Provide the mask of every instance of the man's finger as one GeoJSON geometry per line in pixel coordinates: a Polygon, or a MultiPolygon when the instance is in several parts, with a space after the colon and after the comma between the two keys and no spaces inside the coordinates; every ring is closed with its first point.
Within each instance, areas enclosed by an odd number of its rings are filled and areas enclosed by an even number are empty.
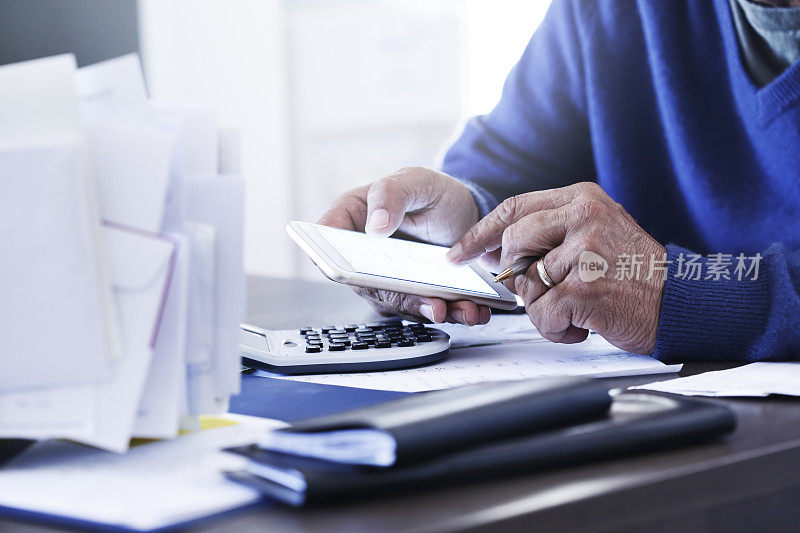
{"type": "Polygon", "coordinates": [[[572,323],[574,304],[573,298],[569,295],[567,290],[563,290],[556,286],[537,300],[528,304],[526,308],[526,312],[540,334],[545,338],[553,342],[562,343],[571,343],[580,342],[588,336],[588,330],[575,327],[572,323]]]}
{"type": "Polygon", "coordinates": [[[509,198],[471,228],[451,249],[448,253],[448,259],[456,263],[463,263],[471,261],[484,254],[495,250],[501,246],[503,232],[511,225],[531,214],[539,211],[556,209],[569,203],[578,195],[579,190],[572,187],[533,192],[509,198]]]}
{"type": "Polygon", "coordinates": [[[507,268],[520,259],[527,257],[542,257],[565,241],[567,235],[570,212],[569,207],[563,207],[559,209],[540,211],[527,216],[507,228],[502,234],[502,250],[500,264],[502,268],[507,268]]]}
{"type": "Polygon", "coordinates": [[[428,200],[424,193],[420,188],[424,187],[425,176],[405,171],[401,171],[377,181],[370,186],[366,196],[367,202],[367,219],[365,231],[372,235],[387,237],[393,234],[401,225],[407,212],[424,207],[428,200]]]}
{"type": "Polygon", "coordinates": [[[481,316],[479,306],[473,302],[469,301],[457,301],[455,302],[448,302],[447,309],[448,307],[447,318],[457,323],[469,326],[473,326],[481,322],[481,316]]]}
{"type": "Polygon", "coordinates": [[[422,318],[434,323],[441,323],[445,321],[447,316],[447,302],[438,298],[430,298],[404,294],[386,290],[357,287],[353,287],[355,292],[366,299],[383,314],[394,314],[410,320],[418,320],[422,318]]]}
{"type": "MultiPolygon", "coordinates": [[[[564,281],[573,268],[577,255],[577,247],[568,241],[547,252],[543,259],[545,270],[553,283],[558,284],[564,281]]],[[[534,262],[525,273],[510,280],[511,284],[510,290],[519,295],[527,302],[532,302],[537,300],[551,288],[544,285],[538,273],[536,264],[534,262]]]]}
{"type": "Polygon", "coordinates": [[[324,214],[320,218],[317,223],[323,225],[343,229],[355,231],[364,231],[367,213],[366,194],[369,187],[363,186],[346,193],[336,200],[333,206],[324,214]]]}

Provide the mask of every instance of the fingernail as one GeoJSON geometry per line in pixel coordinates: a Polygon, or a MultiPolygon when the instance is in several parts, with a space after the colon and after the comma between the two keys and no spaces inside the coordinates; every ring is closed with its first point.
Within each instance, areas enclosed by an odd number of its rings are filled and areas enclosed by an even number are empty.
{"type": "Polygon", "coordinates": [[[374,211],[371,215],[366,226],[366,230],[371,230],[384,229],[388,227],[390,218],[389,212],[385,209],[381,208],[374,211]]]}
{"type": "Polygon", "coordinates": [[[466,319],[465,312],[462,310],[457,310],[452,313],[453,318],[458,322],[466,325],[466,319]]]}
{"type": "Polygon", "coordinates": [[[432,305],[428,304],[424,304],[419,307],[419,312],[422,316],[426,318],[432,322],[435,322],[434,315],[434,311],[432,305]]]}
{"type": "Polygon", "coordinates": [[[446,254],[447,259],[451,261],[456,261],[460,256],[462,251],[462,247],[461,243],[456,243],[446,254]]]}

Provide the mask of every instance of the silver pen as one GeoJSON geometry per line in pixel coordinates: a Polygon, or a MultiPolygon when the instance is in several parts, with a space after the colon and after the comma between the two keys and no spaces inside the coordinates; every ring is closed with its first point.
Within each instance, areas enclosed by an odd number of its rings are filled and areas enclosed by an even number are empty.
{"type": "Polygon", "coordinates": [[[525,257],[516,261],[509,267],[505,269],[495,276],[493,282],[500,282],[523,273],[527,271],[539,258],[537,257],[525,257]]]}

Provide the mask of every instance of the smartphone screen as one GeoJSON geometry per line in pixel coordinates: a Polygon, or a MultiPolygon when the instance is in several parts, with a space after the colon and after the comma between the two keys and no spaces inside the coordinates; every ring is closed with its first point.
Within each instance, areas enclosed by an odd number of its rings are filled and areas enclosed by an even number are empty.
{"type": "Polygon", "coordinates": [[[448,262],[445,255],[449,248],[391,238],[372,237],[365,234],[317,225],[312,225],[317,233],[323,238],[359,273],[399,280],[423,283],[460,291],[496,297],[500,296],[494,288],[469,266],[463,265],[457,266],[448,262]]]}

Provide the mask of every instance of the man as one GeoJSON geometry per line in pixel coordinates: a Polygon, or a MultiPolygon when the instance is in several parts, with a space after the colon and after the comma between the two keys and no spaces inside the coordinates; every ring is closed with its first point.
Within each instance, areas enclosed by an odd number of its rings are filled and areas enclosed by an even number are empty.
{"type": "MultiPolygon", "coordinates": [[[[497,270],[520,258],[543,256],[544,275],[535,266],[506,284],[524,299],[526,311],[543,336],[555,342],[581,342],[591,328],[622,349],[666,359],[797,359],[800,345],[800,67],[800,9],[738,0],[556,0],[505,84],[502,100],[490,114],[472,119],[444,158],[443,171],[409,168],[343,195],[320,223],[382,235],[398,234],[452,247],[449,259],[461,263],[482,257],[497,270]],[[597,280],[585,275],[586,257],[603,273],[597,280]]],[[[489,321],[490,311],[469,302],[456,302],[363,290],[363,294],[385,311],[471,325],[489,321]]]]}

